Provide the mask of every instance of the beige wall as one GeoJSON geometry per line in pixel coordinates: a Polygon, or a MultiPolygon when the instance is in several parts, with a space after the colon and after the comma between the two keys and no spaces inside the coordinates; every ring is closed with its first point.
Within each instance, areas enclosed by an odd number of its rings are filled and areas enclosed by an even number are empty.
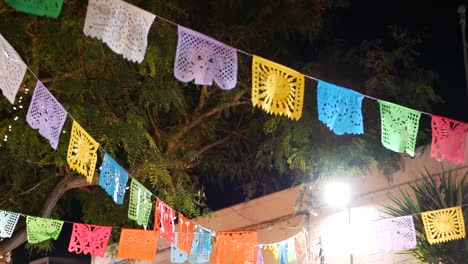
{"type": "MultiPolygon", "coordinates": [[[[212,230],[241,230],[258,229],[258,242],[263,244],[279,242],[286,239],[301,231],[301,227],[308,226],[309,240],[309,261],[307,262],[305,255],[301,256],[295,263],[321,263],[315,257],[319,254],[317,245],[320,236],[325,237],[331,233],[340,234],[340,239],[325,248],[325,263],[334,264],[350,263],[350,257],[345,245],[353,245],[353,263],[372,264],[389,264],[394,263],[407,264],[419,263],[410,256],[398,254],[377,254],[368,249],[372,246],[359,229],[353,227],[354,231],[359,231],[347,243],[341,234],[349,232],[348,223],[348,211],[343,208],[339,209],[327,207],[323,201],[319,201],[318,216],[314,216],[302,211],[298,213],[294,211],[299,189],[294,188],[285,190],[243,203],[219,210],[209,216],[196,220],[197,223],[212,230]],[[290,229],[290,227],[297,227],[297,229],[290,229]],[[274,227],[273,231],[267,228],[274,227]]],[[[405,187],[409,183],[417,181],[421,179],[420,173],[424,171],[425,166],[433,175],[441,171],[441,163],[430,158],[430,151],[428,147],[423,154],[415,158],[405,158],[406,170],[396,174],[391,183],[376,169],[372,169],[369,174],[363,176],[347,175],[340,178],[349,184],[352,190],[352,201],[350,207],[351,225],[356,226],[361,226],[367,222],[378,219],[384,216],[380,210],[380,204],[389,202],[387,195],[391,193],[396,193],[400,187],[405,187]]],[[[170,252],[169,245],[160,238],[156,260],[151,263],[170,263],[170,252]]],[[[468,165],[455,166],[443,161],[444,170],[459,170],[463,172],[468,171],[468,165]]],[[[277,263],[268,252],[263,251],[265,263],[277,263]]],[[[314,190],[315,196],[320,199],[322,191],[320,185],[314,190]]],[[[94,263],[116,263],[109,260],[96,259],[94,263]]]]}

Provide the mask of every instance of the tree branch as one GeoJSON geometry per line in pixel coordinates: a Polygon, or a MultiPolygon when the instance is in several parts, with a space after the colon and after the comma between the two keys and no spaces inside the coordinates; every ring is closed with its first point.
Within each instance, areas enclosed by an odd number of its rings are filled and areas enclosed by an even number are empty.
{"type": "MultiPolygon", "coordinates": [[[[61,179],[50,193],[45,202],[40,214],[40,216],[46,218],[50,216],[57,203],[62,196],[68,191],[72,189],[88,186],[94,185],[97,183],[87,183],[85,177],[68,177],[60,178],[61,179]]],[[[27,239],[25,226],[19,230],[10,238],[5,240],[0,243],[0,255],[3,255],[13,250],[28,240],[27,239]]]]}
{"type": "Polygon", "coordinates": [[[158,140],[158,142],[159,142],[161,138],[161,134],[154,118],[151,112],[151,111],[147,105],[146,110],[146,112],[148,116],[148,118],[152,126],[154,133],[158,140]]]}
{"type": "Polygon", "coordinates": [[[249,103],[250,102],[244,101],[240,101],[240,99],[244,93],[248,92],[246,89],[242,89],[233,99],[230,103],[221,104],[215,107],[204,113],[193,118],[191,122],[190,122],[179,130],[168,142],[167,147],[165,154],[171,154],[173,151],[175,146],[185,134],[193,128],[198,125],[204,121],[208,118],[218,113],[223,110],[231,107],[249,103]]]}
{"type": "Polygon", "coordinates": [[[197,151],[199,155],[201,155],[205,152],[215,147],[223,144],[227,142],[234,134],[233,132],[225,137],[219,140],[207,145],[203,147],[197,151]]]}

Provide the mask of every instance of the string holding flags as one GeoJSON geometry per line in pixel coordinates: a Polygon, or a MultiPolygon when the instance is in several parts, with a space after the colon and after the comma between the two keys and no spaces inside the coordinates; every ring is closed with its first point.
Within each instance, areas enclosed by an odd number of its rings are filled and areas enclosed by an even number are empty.
{"type": "Polygon", "coordinates": [[[147,37],[151,26],[155,18],[155,15],[142,9],[120,0],[89,0],[83,33],[87,36],[99,39],[108,45],[115,53],[120,54],[126,59],[130,61],[134,61],[140,63],[144,60],[147,46],[147,37]]]}
{"type": "Polygon", "coordinates": [[[3,36],[0,33],[0,89],[4,95],[11,104],[14,104],[17,93],[24,78],[27,69],[27,65],[23,61],[19,55],[3,36]]]}

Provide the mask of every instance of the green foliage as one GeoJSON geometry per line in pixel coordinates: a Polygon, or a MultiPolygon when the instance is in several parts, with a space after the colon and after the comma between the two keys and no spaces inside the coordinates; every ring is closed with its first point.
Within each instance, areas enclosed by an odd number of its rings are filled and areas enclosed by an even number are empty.
{"type": "MultiPolygon", "coordinates": [[[[437,264],[464,263],[468,257],[468,238],[432,245],[428,242],[420,214],[422,212],[429,211],[468,204],[468,172],[463,173],[457,172],[444,172],[443,167],[439,176],[431,176],[426,169],[426,174],[421,174],[421,181],[410,185],[410,192],[406,189],[401,189],[398,195],[391,195],[390,198],[393,203],[392,205],[384,205],[384,211],[392,216],[397,216],[414,215],[415,225],[418,243],[416,247],[406,253],[411,254],[424,263],[437,264]]],[[[465,207],[462,208],[466,226],[467,223],[468,209],[465,207]]]]}

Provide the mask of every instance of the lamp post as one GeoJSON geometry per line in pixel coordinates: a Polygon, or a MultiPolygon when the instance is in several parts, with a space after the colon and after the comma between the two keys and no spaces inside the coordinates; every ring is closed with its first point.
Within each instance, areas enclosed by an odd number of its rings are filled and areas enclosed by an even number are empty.
{"type": "MultiPolygon", "coordinates": [[[[325,200],[327,204],[333,207],[344,208],[347,210],[348,222],[349,228],[351,223],[351,213],[350,202],[351,194],[349,186],[347,184],[338,182],[333,182],[325,185],[325,200]]],[[[353,255],[350,249],[350,253],[349,264],[353,264],[353,255]]]]}

